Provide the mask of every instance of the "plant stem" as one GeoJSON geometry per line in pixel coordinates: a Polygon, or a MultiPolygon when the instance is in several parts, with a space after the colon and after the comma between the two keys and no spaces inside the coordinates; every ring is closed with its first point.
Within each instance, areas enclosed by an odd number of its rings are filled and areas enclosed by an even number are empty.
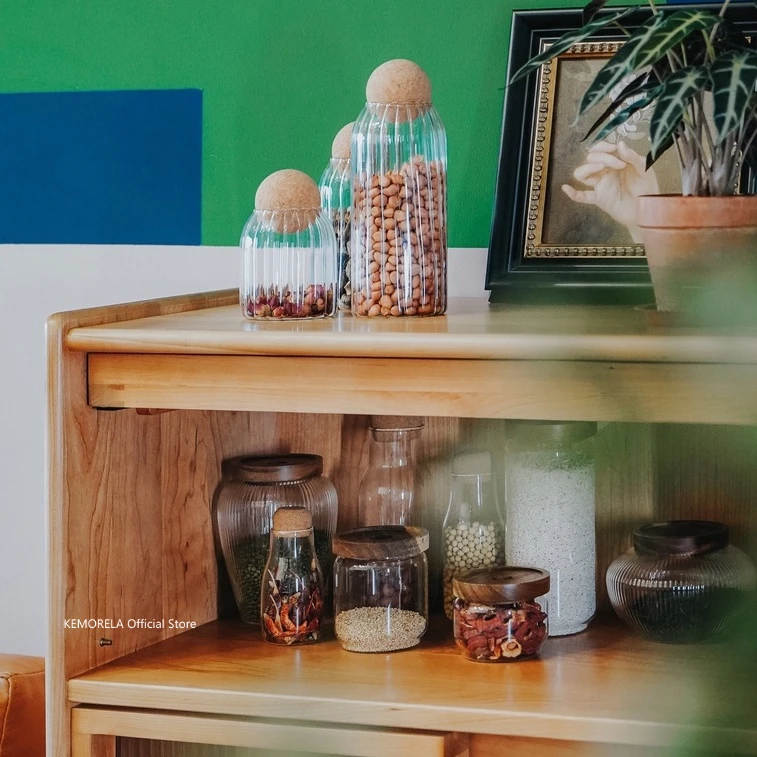
{"type": "Polygon", "coordinates": [[[648,0],[648,4],[650,5],[652,11],[655,16],[658,12],[658,10],[654,1],[655,0],[648,0]]]}

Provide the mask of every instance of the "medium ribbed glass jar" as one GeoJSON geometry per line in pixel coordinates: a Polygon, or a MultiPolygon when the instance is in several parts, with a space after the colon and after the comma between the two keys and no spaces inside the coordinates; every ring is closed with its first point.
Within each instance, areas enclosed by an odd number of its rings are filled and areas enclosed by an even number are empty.
{"type": "Polygon", "coordinates": [[[337,292],[337,305],[340,310],[350,310],[351,305],[350,264],[351,218],[351,191],[352,187],[351,176],[350,147],[353,124],[352,122],[341,129],[334,139],[332,146],[332,157],[320,180],[319,185],[323,210],[332,223],[336,238],[338,250],[337,266],[338,270],[337,292]]]}
{"type": "Polygon", "coordinates": [[[729,529],[722,523],[703,521],[670,521],[645,525],[634,532],[634,548],[616,559],[608,568],[606,580],[609,597],[618,616],[631,627],[653,641],[672,643],[692,643],[716,640],[726,632],[750,593],[757,589],[757,572],[748,557],[739,549],[729,544],[729,529]]]}
{"type": "Polygon", "coordinates": [[[331,221],[322,210],[319,189],[312,179],[299,171],[285,170],[274,173],[262,182],[256,194],[254,211],[243,230],[240,242],[243,258],[240,298],[245,318],[270,320],[314,318],[334,315],[336,306],[335,299],[337,276],[337,243],[331,221]]]}
{"type": "Polygon", "coordinates": [[[416,646],[426,631],[428,623],[428,568],[426,554],[429,544],[428,531],[418,527],[386,526],[357,529],[339,534],[333,539],[333,549],[337,557],[334,566],[334,597],[335,631],[344,649],[355,652],[391,652],[416,646]]]}
{"type": "Polygon", "coordinates": [[[322,475],[323,463],[321,456],[292,454],[276,456],[245,456],[223,461],[223,480],[218,496],[215,512],[217,533],[235,598],[242,620],[249,623],[258,623],[261,583],[269,547],[269,538],[274,512],[283,507],[305,507],[312,514],[315,545],[327,587],[330,581],[332,564],[331,541],[336,529],[338,508],[336,489],[328,478],[322,475]]]}
{"type": "Polygon", "coordinates": [[[447,305],[447,145],[445,129],[431,101],[431,84],[424,71],[409,60],[388,61],[373,72],[366,87],[367,102],[355,124],[352,142],[353,203],[352,230],[352,312],[359,316],[430,316],[444,313],[447,305]]]}
{"type": "Polygon", "coordinates": [[[506,477],[506,516],[505,553],[508,564],[541,566],[550,572],[550,632],[553,637],[584,631],[596,612],[595,474],[593,444],[597,424],[580,422],[508,421],[506,426],[507,448],[505,461],[506,477]]]}

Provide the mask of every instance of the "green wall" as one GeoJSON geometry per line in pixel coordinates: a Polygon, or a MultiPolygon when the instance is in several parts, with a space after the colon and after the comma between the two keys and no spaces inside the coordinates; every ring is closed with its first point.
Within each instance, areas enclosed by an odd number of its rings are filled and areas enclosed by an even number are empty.
{"type": "Polygon", "coordinates": [[[433,81],[435,102],[449,133],[450,241],[453,246],[487,246],[499,141],[511,9],[568,6],[569,0],[387,0],[378,3],[355,0],[3,0],[0,4],[0,90],[8,92],[159,88],[201,88],[204,92],[203,243],[214,245],[235,244],[251,209],[256,186],[271,170],[296,166],[317,179],[328,160],[331,140],[338,129],[357,115],[364,101],[364,85],[373,68],[388,58],[409,57],[425,68],[433,81]]]}

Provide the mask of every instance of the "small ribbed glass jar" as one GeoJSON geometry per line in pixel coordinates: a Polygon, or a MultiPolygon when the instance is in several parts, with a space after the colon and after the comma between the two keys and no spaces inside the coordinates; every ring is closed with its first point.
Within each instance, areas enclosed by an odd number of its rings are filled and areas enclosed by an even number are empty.
{"type": "Polygon", "coordinates": [[[258,623],[261,583],[269,547],[269,538],[274,512],[283,507],[305,507],[312,514],[315,546],[328,588],[333,560],[330,541],[336,530],[338,509],[336,489],[329,479],[322,475],[323,463],[321,456],[292,454],[275,456],[243,456],[223,461],[223,479],[218,496],[215,512],[217,534],[234,595],[242,620],[249,623],[258,623]]]}
{"type": "Polygon", "coordinates": [[[506,481],[506,516],[505,553],[508,564],[540,566],[549,571],[551,577],[550,602],[550,634],[555,637],[584,631],[596,612],[595,472],[593,445],[596,424],[580,422],[508,421],[506,425],[507,444],[505,461],[506,481]]]}
{"type": "Polygon", "coordinates": [[[240,295],[243,314],[246,318],[270,320],[314,318],[334,315],[336,306],[335,299],[337,276],[337,243],[331,221],[322,210],[319,189],[312,179],[299,171],[285,170],[274,173],[262,182],[256,194],[254,211],[243,230],[240,242],[243,259],[240,295]]]}
{"type": "Polygon", "coordinates": [[[496,487],[491,468],[491,457],[488,451],[461,453],[453,460],[449,503],[443,526],[443,584],[445,613],[449,619],[453,619],[453,578],[458,574],[477,568],[484,568],[504,563],[504,529],[497,503],[496,487]]]}
{"type": "Polygon", "coordinates": [[[729,544],[729,530],[725,524],[705,521],[671,521],[646,525],[634,531],[634,547],[611,564],[607,572],[606,580],[609,597],[618,616],[632,628],[653,641],[672,643],[695,643],[711,640],[716,641],[726,632],[751,592],[757,588],[757,573],[753,564],[741,550],[729,544]]]}
{"type": "Polygon", "coordinates": [[[354,123],[350,123],[341,129],[334,139],[332,146],[332,157],[320,180],[319,185],[323,210],[332,223],[336,238],[338,250],[337,266],[338,270],[337,293],[337,305],[339,309],[349,311],[351,306],[350,263],[351,219],[351,178],[350,147],[352,130],[354,123]]]}
{"type": "Polygon", "coordinates": [[[337,556],[334,566],[334,598],[335,632],[344,649],[355,652],[391,652],[416,646],[426,631],[428,623],[428,568],[426,554],[429,544],[428,530],[413,527],[387,526],[357,529],[339,534],[333,539],[333,551],[337,556]]]}
{"type": "Polygon", "coordinates": [[[406,60],[388,61],[373,72],[366,87],[367,102],[355,124],[352,142],[353,203],[352,228],[352,313],[360,316],[428,316],[444,314],[447,304],[447,145],[445,129],[431,101],[431,84],[424,71],[414,63],[406,60]]]}
{"type": "Polygon", "coordinates": [[[457,575],[453,581],[454,601],[454,635],[456,644],[466,658],[477,662],[509,662],[531,658],[538,654],[548,635],[548,594],[550,586],[550,574],[539,568],[508,567],[480,568],[457,575]]]}
{"type": "Polygon", "coordinates": [[[416,481],[417,475],[415,451],[415,443],[419,438],[424,425],[423,418],[397,416],[371,416],[371,445],[369,449],[369,464],[360,481],[358,493],[358,510],[359,524],[364,527],[386,525],[416,525],[418,517],[416,502],[416,481]]]}
{"type": "Polygon", "coordinates": [[[260,599],[261,624],[264,640],[270,643],[290,646],[312,643],[320,639],[324,607],[323,579],[315,548],[311,513],[304,508],[279,508],[274,514],[270,538],[270,548],[265,570],[260,599]]]}

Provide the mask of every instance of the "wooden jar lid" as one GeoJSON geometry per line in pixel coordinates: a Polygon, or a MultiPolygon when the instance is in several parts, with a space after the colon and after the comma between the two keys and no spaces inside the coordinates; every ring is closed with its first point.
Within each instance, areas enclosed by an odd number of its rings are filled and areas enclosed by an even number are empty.
{"type": "Polygon", "coordinates": [[[419,555],[429,549],[429,532],[424,528],[389,525],[391,526],[375,526],[351,530],[336,535],[332,542],[332,551],[336,556],[361,560],[375,560],[397,558],[407,558],[419,555]]]}
{"type": "Polygon", "coordinates": [[[308,509],[301,507],[284,507],[274,511],[273,520],[272,531],[278,533],[287,533],[307,531],[312,528],[312,515],[308,509]]]}
{"type": "Polygon", "coordinates": [[[353,121],[343,127],[337,134],[332,143],[332,158],[339,159],[349,159],[351,156],[351,140],[354,123],[353,121]]]}
{"type": "Polygon", "coordinates": [[[323,474],[323,461],[321,456],[310,454],[285,454],[283,455],[242,456],[225,460],[223,464],[223,473],[234,480],[254,484],[289,483],[308,479],[323,474]]]}
{"type": "Polygon", "coordinates": [[[550,574],[543,569],[509,566],[475,569],[456,576],[453,580],[453,591],[455,596],[465,601],[486,604],[496,604],[506,602],[516,602],[531,601],[550,592],[550,574]]]}

